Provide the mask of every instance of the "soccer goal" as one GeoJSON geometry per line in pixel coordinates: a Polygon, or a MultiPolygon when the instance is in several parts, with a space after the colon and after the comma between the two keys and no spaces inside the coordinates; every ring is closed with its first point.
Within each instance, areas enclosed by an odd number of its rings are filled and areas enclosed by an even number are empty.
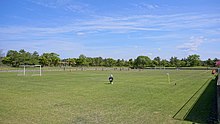
{"type": "Polygon", "coordinates": [[[41,65],[20,65],[19,67],[18,74],[16,75],[21,76],[42,76],[42,72],[41,65]]]}

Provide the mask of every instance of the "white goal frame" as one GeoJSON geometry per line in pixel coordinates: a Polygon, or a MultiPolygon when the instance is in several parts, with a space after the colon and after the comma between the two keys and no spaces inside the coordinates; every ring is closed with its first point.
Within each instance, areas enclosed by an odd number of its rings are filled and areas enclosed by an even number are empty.
{"type": "MultiPolygon", "coordinates": [[[[42,76],[42,70],[41,65],[20,65],[20,67],[23,67],[23,74],[18,74],[21,75],[26,76],[26,72],[27,72],[26,68],[29,67],[39,67],[39,74],[32,74],[32,76],[42,76]]],[[[31,70],[34,71],[36,70],[31,70]]]]}

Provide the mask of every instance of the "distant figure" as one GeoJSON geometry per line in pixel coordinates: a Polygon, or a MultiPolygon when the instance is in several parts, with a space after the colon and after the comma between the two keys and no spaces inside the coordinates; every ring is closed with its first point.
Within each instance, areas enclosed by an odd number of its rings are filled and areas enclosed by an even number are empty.
{"type": "Polygon", "coordinates": [[[113,84],[113,77],[112,73],[109,77],[109,80],[110,84],[113,84]]]}

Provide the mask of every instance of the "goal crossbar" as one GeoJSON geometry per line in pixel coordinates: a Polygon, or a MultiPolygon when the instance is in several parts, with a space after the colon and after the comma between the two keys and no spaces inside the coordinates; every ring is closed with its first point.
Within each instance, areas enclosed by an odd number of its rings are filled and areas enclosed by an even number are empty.
{"type": "Polygon", "coordinates": [[[25,76],[27,74],[25,73],[31,71],[34,72],[35,71],[40,73],[36,74],[32,74],[32,76],[42,76],[42,72],[41,65],[21,65],[18,67],[22,67],[23,69],[23,74],[18,74],[21,75],[25,76]],[[27,70],[27,68],[36,68],[34,67],[39,67],[39,71],[37,70],[38,71],[34,70],[27,70]]]}

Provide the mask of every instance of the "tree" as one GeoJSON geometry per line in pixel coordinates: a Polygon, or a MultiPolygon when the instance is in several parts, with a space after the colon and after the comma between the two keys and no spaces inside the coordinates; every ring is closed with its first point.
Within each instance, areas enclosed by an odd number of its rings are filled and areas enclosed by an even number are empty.
{"type": "Polygon", "coordinates": [[[125,63],[124,59],[120,60],[119,58],[116,62],[116,66],[119,66],[120,67],[125,65],[125,63]]]}
{"type": "Polygon", "coordinates": [[[86,60],[86,66],[94,66],[95,62],[94,64],[94,59],[90,57],[87,57],[86,60]]]}
{"type": "Polygon", "coordinates": [[[126,60],[121,59],[125,62],[123,62],[123,66],[127,67],[131,67],[129,68],[133,67],[133,60],[132,59],[126,60]]]}
{"type": "Polygon", "coordinates": [[[94,66],[103,66],[103,61],[102,57],[98,57],[94,58],[94,66]]]}
{"type": "Polygon", "coordinates": [[[209,59],[205,61],[206,66],[213,67],[215,64],[214,60],[213,60],[209,58],[209,59]]]}
{"type": "Polygon", "coordinates": [[[161,66],[161,60],[159,56],[158,56],[153,59],[154,63],[153,61],[154,65],[155,66],[161,66]]]}
{"type": "Polygon", "coordinates": [[[146,67],[151,65],[151,59],[147,56],[138,56],[136,60],[135,58],[134,64],[135,68],[142,68],[142,69],[146,67]]]}
{"type": "Polygon", "coordinates": [[[51,60],[52,60],[51,64],[54,66],[58,66],[60,59],[58,54],[54,53],[50,53],[51,60]]]}
{"type": "MultiPolygon", "coordinates": [[[[102,57],[96,57],[94,58],[90,57],[86,57],[86,56],[82,54],[77,58],[72,58],[64,59],[62,60],[62,64],[66,64],[70,66],[105,66],[110,67],[117,66],[122,67],[122,66],[134,68],[144,68],[150,66],[158,66],[171,67],[169,66],[176,67],[184,67],[203,66],[207,66],[212,67],[216,66],[215,64],[218,60],[217,58],[213,59],[213,60],[209,58],[208,60],[202,61],[200,60],[200,56],[195,54],[194,55],[190,55],[186,58],[184,58],[180,60],[176,57],[171,57],[169,62],[165,59],[161,60],[160,56],[155,57],[152,61],[148,56],[139,56],[135,59],[129,59],[128,61],[123,59],[117,59],[117,60],[110,58],[103,59],[102,57]]],[[[56,66],[60,65],[60,59],[58,54],[54,53],[44,53],[40,56],[36,50],[32,53],[28,52],[23,49],[19,50],[20,51],[10,50],[8,51],[5,57],[4,56],[2,52],[2,50],[0,50],[0,64],[5,64],[10,66],[17,67],[20,65],[35,65],[40,64],[43,66],[56,66]]]]}
{"type": "Polygon", "coordinates": [[[27,52],[23,49],[22,49],[18,52],[13,50],[9,50],[7,53],[6,57],[4,57],[2,61],[3,61],[4,64],[10,65],[14,67],[18,67],[20,65],[32,65],[39,64],[39,56],[37,52],[36,51],[32,54],[28,52],[27,52]]]}
{"type": "Polygon", "coordinates": [[[40,64],[44,66],[58,66],[60,59],[58,54],[54,53],[43,53],[42,57],[41,55],[40,58],[40,64]]]}
{"type": "Polygon", "coordinates": [[[164,67],[168,67],[169,65],[169,61],[165,60],[167,59],[162,59],[164,60],[161,60],[161,65],[164,67]]]}
{"type": "Polygon", "coordinates": [[[4,64],[6,61],[7,64],[13,66],[14,67],[18,67],[20,65],[19,58],[19,53],[18,52],[13,50],[9,50],[7,53],[6,57],[8,58],[4,59],[4,64]]]}
{"type": "Polygon", "coordinates": [[[35,52],[31,55],[30,64],[33,65],[38,65],[39,63],[39,55],[37,51],[33,51],[35,52]]]}
{"type": "Polygon", "coordinates": [[[48,58],[46,54],[43,54],[43,55],[39,57],[39,63],[43,66],[49,66],[49,62],[48,58]]]}
{"type": "Polygon", "coordinates": [[[2,63],[6,65],[10,65],[8,66],[12,65],[12,61],[10,57],[5,57],[3,58],[2,59],[2,63]]]}
{"type": "Polygon", "coordinates": [[[180,62],[180,67],[186,67],[186,61],[183,60],[183,58],[180,62]]]}
{"type": "Polygon", "coordinates": [[[74,58],[68,58],[67,60],[63,60],[67,62],[68,66],[72,66],[72,67],[76,65],[76,59],[74,58]]]}
{"type": "Polygon", "coordinates": [[[30,63],[31,57],[31,53],[27,52],[23,49],[21,49],[18,54],[18,59],[20,64],[23,65],[29,65],[33,63],[30,63]]]}
{"type": "Polygon", "coordinates": [[[129,59],[128,63],[129,67],[133,67],[134,65],[134,63],[133,59],[129,59]]]}
{"type": "Polygon", "coordinates": [[[200,56],[195,54],[193,55],[189,55],[187,58],[187,62],[188,66],[192,67],[195,66],[200,66],[201,65],[200,60],[201,62],[200,57],[200,56]]]}
{"type": "Polygon", "coordinates": [[[152,60],[152,66],[155,67],[159,65],[158,61],[154,60],[152,60]]]}
{"type": "Polygon", "coordinates": [[[104,66],[111,67],[115,65],[116,62],[117,61],[111,58],[106,58],[108,59],[104,59],[104,66]]]}
{"type": "Polygon", "coordinates": [[[179,67],[180,65],[180,60],[176,57],[171,57],[170,61],[170,65],[173,67],[179,67]]]}
{"type": "Polygon", "coordinates": [[[87,65],[86,56],[85,55],[81,54],[77,60],[76,63],[78,66],[86,66],[87,65]]]}
{"type": "Polygon", "coordinates": [[[0,65],[2,65],[2,61],[4,57],[4,54],[2,49],[0,49],[0,65]]]}

